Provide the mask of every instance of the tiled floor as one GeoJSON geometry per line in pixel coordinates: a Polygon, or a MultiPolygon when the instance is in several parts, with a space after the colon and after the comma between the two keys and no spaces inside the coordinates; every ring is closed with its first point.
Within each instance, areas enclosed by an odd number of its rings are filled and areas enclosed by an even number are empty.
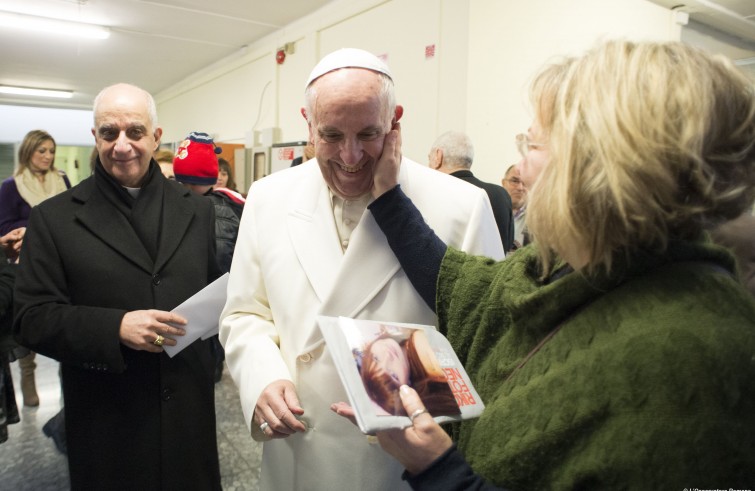
{"type": "MultiPolygon", "coordinates": [[[[13,376],[22,422],[9,426],[9,440],[0,446],[0,488],[17,491],[69,491],[67,464],[66,458],[56,450],[54,442],[43,434],[42,427],[47,420],[58,412],[61,404],[60,385],[58,374],[58,363],[53,360],[37,355],[36,383],[41,402],[38,408],[23,407],[18,368],[18,363],[12,363],[13,376]]],[[[261,445],[252,440],[243,421],[237,390],[226,369],[222,380],[216,386],[217,437],[223,489],[227,491],[257,491],[259,487],[258,475],[261,456],[261,445]]]]}

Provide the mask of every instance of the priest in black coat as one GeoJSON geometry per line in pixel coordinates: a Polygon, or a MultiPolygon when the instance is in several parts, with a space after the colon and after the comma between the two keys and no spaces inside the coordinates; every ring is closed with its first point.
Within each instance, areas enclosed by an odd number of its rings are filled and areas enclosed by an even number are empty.
{"type": "Polygon", "coordinates": [[[220,490],[214,403],[213,361],[208,342],[198,340],[171,359],[161,345],[174,345],[184,319],[169,312],[220,275],[215,258],[213,204],[163,176],[152,156],[163,132],[158,126],[154,101],[143,89],[122,83],[104,89],[94,101],[94,133],[98,154],[94,174],[70,190],[45,201],[33,209],[22,249],[16,287],[15,336],[23,345],[61,362],[71,489],[144,490],[220,490]]]}
{"type": "Polygon", "coordinates": [[[507,253],[512,250],[514,238],[514,223],[512,215],[512,200],[507,191],[500,185],[482,181],[473,175],[470,169],[474,158],[474,149],[471,139],[463,132],[449,131],[438,137],[431,147],[428,157],[430,167],[465,181],[484,190],[488,196],[499,232],[504,250],[507,253]]]}

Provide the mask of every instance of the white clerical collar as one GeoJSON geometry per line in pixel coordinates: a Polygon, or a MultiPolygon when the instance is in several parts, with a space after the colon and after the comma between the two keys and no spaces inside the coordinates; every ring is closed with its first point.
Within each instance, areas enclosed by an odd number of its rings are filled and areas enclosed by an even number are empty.
{"type": "Polygon", "coordinates": [[[140,193],[141,189],[142,188],[134,188],[123,186],[126,191],[130,194],[132,198],[137,199],[140,193]]]}

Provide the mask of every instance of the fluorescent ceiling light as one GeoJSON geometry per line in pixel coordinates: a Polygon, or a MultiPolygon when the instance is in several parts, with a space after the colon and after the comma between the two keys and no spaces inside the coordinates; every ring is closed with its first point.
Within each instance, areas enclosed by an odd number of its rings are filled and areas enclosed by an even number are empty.
{"type": "Polygon", "coordinates": [[[7,12],[0,12],[0,26],[21,29],[45,32],[85,38],[98,39],[107,39],[110,35],[110,31],[108,28],[92,24],[87,24],[63,20],[19,14],[7,12]]]}
{"type": "Polygon", "coordinates": [[[0,93],[6,94],[34,96],[58,98],[73,98],[73,91],[48,89],[40,89],[14,86],[0,85],[0,93]]]}

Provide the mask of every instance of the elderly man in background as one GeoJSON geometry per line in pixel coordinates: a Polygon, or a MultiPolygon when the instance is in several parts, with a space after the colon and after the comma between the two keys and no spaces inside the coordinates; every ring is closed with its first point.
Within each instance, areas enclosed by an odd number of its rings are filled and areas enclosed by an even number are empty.
{"type": "Polygon", "coordinates": [[[512,218],[512,200],[505,189],[498,185],[481,181],[472,173],[471,168],[474,157],[474,149],[471,139],[465,133],[454,131],[448,131],[438,137],[432,146],[428,156],[428,163],[429,167],[467,182],[484,190],[489,198],[504,250],[508,252],[512,249],[514,238],[514,224],[512,218]]]}
{"type": "Polygon", "coordinates": [[[528,239],[525,233],[525,217],[527,194],[527,189],[521,179],[520,171],[515,163],[508,168],[502,181],[502,186],[507,191],[511,198],[512,206],[512,213],[514,225],[514,250],[528,243],[528,239]]]}
{"type": "Polygon", "coordinates": [[[98,154],[93,175],[75,187],[33,208],[25,239],[16,285],[16,336],[23,345],[61,362],[71,489],[173,490],[220,490],[214,405],[213,360],[208,343],[198,340],[170,359],[161,346],[175,344],[186,320],[170,311],[220,275],[215,258],[214,217],[211,202],[166,179],[152,156],[161,138],[154,101],[146,91],[132,85],[118,84],[104,89],[94,100],[94,135],[98,154]]]}
{"type": "MultiPolygon", "coordinates": [[[[366,207],[371,200],[374,165],[382,153],[385,135],[398,124],[404,109],[395,103],[393,79],[387,66],[374,55],[358,49],[345,49],[329,54],[316,65],[307,82],[302,113],[308,123],[310,140],[314,145],[316,158],[256,181],[250,192],[255,198],[246,204],[229,281],[227,302],[221,317],[220,337],[232,377],[239,388],[243,412],[254,439],[264,441],[261,477],[262,489],[291,490],[375,490],[408,488],[401,478],[402,469],[356,428],[330,410],[331,404],[348,399],[316,321],[317,314],[435,325],[436,317],[410,283],[366,207]]],[[[448,244],[474,253],[503,258],[503,251],[488,200],[482,191],[404,158],[399,181],[434,229],[448,244]]]]}

